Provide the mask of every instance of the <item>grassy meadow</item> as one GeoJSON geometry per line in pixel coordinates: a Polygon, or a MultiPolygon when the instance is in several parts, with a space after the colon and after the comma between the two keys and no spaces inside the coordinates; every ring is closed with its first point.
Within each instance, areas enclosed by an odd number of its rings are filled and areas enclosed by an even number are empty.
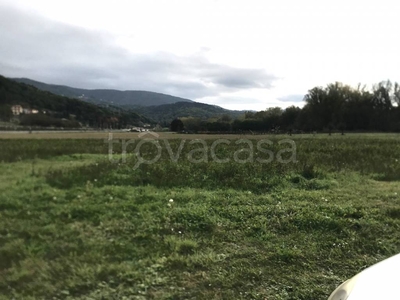
{"type": "MultiPolygon", "coordinates": [[[[206,136],[205,145],[189,140],[204,137],[191,135],[163,135],[160,140],[161,150],[159,159],[153,163],[140,163],[134,152],[139,141],[138,135],[120,134],[114,138],[136,139],[127,149],[126,161],[121,160],[122,143],[113,144],[113,156],[110,162],[107,134],[76,133],[43,135],[18,133],[0,136],[0,299],[218,299],[326,299],[338,284],[373,264],[400,252],[400,134],[370,134],[274,136],[206,136]],[[217,138],[228,139],[214,148],[217,159],[228,159],[222,164],[209,156],[210,147],[217,138]],[[278,141],[289,138],[294,141],[295,151],[282,151],[289,146],[278,141]],[[241,138],[249,139],[254,148],[247,152],[248,144],[234,143],[241,138]],[[265,152],[268,147],[274,158],[268,163],[258,161],[268,157],[265,152]],[[256,144],[265,138],[271,139],[260,151],[256,144]],[[201,148],[207,145],[207,162],[201,148]],[[278,162],[278,152],[287,163],[278,162]],[[253,158],[245,162],[251,151],[253,158]]],[[[140,149],[141,158],[150,161],[159,154],[155,145],[147,142],[140,149]]]]}

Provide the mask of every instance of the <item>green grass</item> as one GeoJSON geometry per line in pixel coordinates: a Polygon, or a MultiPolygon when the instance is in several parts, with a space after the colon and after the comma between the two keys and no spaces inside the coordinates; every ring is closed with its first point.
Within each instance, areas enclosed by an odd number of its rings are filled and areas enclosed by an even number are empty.
{"type": "MultiPolygon", "coordinates": [[[[185,148],[181,159],[173,164],[165,150],[159,162],[133,169],[137,161],[134,155],[128,154],[127,164],[109,163],[107,145],[97,140],[0,140],[0,230],[0,299],[267,299],[326,299],[338,284],[378,261],[400,252],[400,142],[391,136],[369,135],[363,140],[360,135],[340,137],[294,137],[297,147],[297,163],[280,164],[275,161],[269,164],[252,163],[240,164],[234,162],[219,164],[211,161],[195,164],[188,162],[185,155],[194,147],[185,148]]],[[[232,157],[238,147],[234,143],[219,148],[218,157],[232,157]]],[[[143,147],[144,155],[154,155],[155,148],[143,147]]],[[[175,152],[180,141],[170,141],[175,152]]],[[[279,147],[274,144],[272,148],[276,153],[279,147]]]]}

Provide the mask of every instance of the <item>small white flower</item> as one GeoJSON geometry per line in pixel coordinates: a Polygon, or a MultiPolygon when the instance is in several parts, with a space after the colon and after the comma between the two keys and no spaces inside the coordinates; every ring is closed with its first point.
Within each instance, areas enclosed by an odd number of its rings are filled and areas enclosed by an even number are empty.
{"type": "Polygon", "coordinates": [[[97,182],[97,179],[94,179],[94,182],[97,182]]]}
{"type": "Polygon", "coordinates": [[[173,203],[175,201],[173,199],[169,199],[169,203],[173,203]]]}
{"type": "Polygon", "coordinates": [[[167,207],[171,207],[171,204],[170,203],[166,204],[169,206],[167,207]]]}
{"type": "Polygon", "coordinates": [[[77,195],[77,198],[80,199],[82,197],[79,195],[77,195]]]}
{"type": "Polygon", "coordinates": [[[56,198],[54,195],[53,200],[57,200],[57,196],[56,198]]]}
{"type": "Polygon", "coordinates": [[[180,234],[183,232],[179,231],[177,232],[180,234]]]}
{"type": "Polygon", "coordinates": [[[174,231],[174,228],[171,228],[171,231],[174,231]]]}
{"type": "Polygon", "coordinates": [[[111,196],[110,195],[109,200],[113,200],[113,197],[111,196]]]}
{"type": "Polygon", "coordinates": [[[397,196],[397,192],[395,192],[394,195],[397,196]]]}

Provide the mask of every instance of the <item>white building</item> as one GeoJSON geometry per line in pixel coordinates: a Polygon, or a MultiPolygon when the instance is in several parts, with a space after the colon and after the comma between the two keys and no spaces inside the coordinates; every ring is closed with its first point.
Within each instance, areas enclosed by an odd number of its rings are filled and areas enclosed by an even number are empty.
{"type": "Polygon", "coordinates": [[[13,105],[11,108],[13,115],[21,115],[19,114],[23,113],[23,109],[21,105],[13,105]]]}

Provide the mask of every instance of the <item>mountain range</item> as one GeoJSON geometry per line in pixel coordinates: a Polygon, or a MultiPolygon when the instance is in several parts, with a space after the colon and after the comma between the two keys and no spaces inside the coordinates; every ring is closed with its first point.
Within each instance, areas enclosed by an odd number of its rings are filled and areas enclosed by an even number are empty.
{"type": "Polygon", "coordinates": [[[6,120],[10,120],[14,114],[20,117],[20,125],[67,127],[78,127],[82,126],[106,128],[123,128],[130,125],[137,125],[145,123],[154,123],[154,121],[144,117],[131,110],[110,105],[107,107],[97,105],[83,101],[79,99],[56,95],[27,84],[14,81],[0,75],[0,119],[6,120]],[[33,109],[36,113],[30,113],[33,109]],[[12,111],[13,106],[16,111],[12,111]],[[24,108],[27,112],[23,111],[24,108]]]}
{"type": "Polygon", "coordinates": [[[61,85],[48,84],[25,78],[11,78],[15,81],[33,86],[41,90],[50,92],[54,94],[79,99],[97,104],[110,104],[118,106],[124,105],[128,105],[132,107],[139,106],[153,106],[165,104],[169,104],[179,102],[194,102],[191,100],[155,92],[131,90],[129,91],[124,91],[109,89],[85,89],[77,88],[61,85]]]}
{"type": "Polygon", "coordinates": [[[228,116],[233,119],[239,117],[245,113],[242,111],[238,111],[228,110],[218,106],[195,102],[178,102],[176,103],[159,105],[157,106],[147,106],[137,107],[134,111],[143,116],[150,119],[155,120],[160,123],[165,125],[169,123],[174,119],[178,118],[187,117],[198,118],[204,120],[212,118],[220,118],[223,116],[228,116]]]}
{"type": "Polygon", "coordinates": [[[188,117],[193,117],[203,119],[218,118],[224,115],[234,118],[244,114],[244,111],[236,111],[225,109],[219,106],[196,102],[191,100],[164,94],[146,91],[122,91],[110,89],[83,89],[60,85],[49,84],[25,78],[13,78],[14,81],[33,86],[40,90],[49,92],[53,94],[76,99],[95,104],[99,106],[114,110],[125,110],[137,113],[147,119],[166,126],[175,118],[188,117]]]}

